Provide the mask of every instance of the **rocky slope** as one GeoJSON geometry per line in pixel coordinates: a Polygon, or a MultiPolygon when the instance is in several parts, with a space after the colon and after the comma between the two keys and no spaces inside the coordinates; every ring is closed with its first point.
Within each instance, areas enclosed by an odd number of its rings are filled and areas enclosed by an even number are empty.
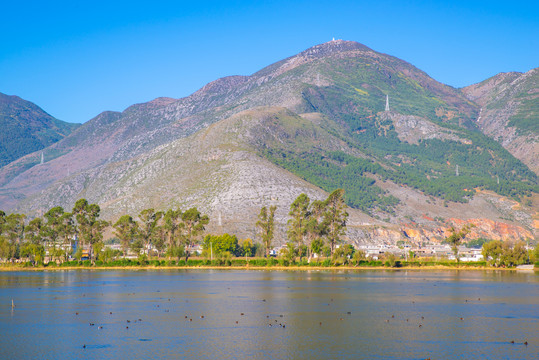
{"type": "Polygon", "coordinates": [[[453,219],[506,225],[487,226],[479,234],[502,238],[535,236],[533,212],[536,203],[518,208],[502,193],[515,184],[522,184],[522,192],[527,193],[536,180],[525,167],[494,142],[478,133],[475,121],[479,108],[459,91],[435,81],[423,72],[402,60],[376,52],[358,43],[338,40],[319,45],[272,65],[250,76],[231,76],[214,81],[188,97],[180,99],[160,98],[147,103],[134,105],[122,112],[106,112],[87,122],[69,136],[44,150],[47,162],[37,165],[38,153],[30,154],[0,169],[0,208],[40,215],[53,206],[60,205],[68,209],[81,197],[100,204],[105,218],[113,220],[126,213],[137,214],[141,209],[197,206],[212,217],[209,230],[234,232],[243,237],[253,237],[257,213],[262,205],[277,205],[279,227],[284,228],[289,204],[303,191],[318,200],[336,187],[345,187],[351,203],[348,240],[352,242],[391,242],[412,237],[410,229],[418,232],[417,241],[440,240],[453,219]],[[443,198],[445,187],[456,193],[456,202],[443,198]],[[390,94],[391,111],[383,112],[386,94],[390,94]],[[455,164],[460,165],[461,177],[454,175],[455,164]],[[497,188],[495,175],[502,181],[497,188]]]}
{"type": "Polygon", "coordinates": [[[34,104],[19,97],[0,93],[0,130],[0,167],[1,167],[25,155],[44,148],[62,139],[79,126],[78,124],[67,123],[56,119],[34,104]]]}
{"type": "Polygon", "coordinates": [[[535,173],[539,175],[539,67],[524,73],[501,73],[480,83],[469,86],[462,89],[468,98],[481,106],[480,113],[477,119],[477,123],[482,132],[498,141],[516,157],[521,160],[535,173]]]}
{"type": "MultiPolygon", "coordinates": [[[[42,213],[51,207],[59,204],[68,208],[81,196],[100,203],[106,218],[115,219],[126,213],[135,214],[146,207],[165,208],[178,207],[184,209],[194,206],[209,214],[212,219],[207,230],[214,232],[232,232],[241,237],[256,237],[255,223],[257,213],[262,206],[276,205],[278,209],[276,218],[278,223],[277,243],[283,242],[289,204],[302,192],[314,199],[324,199],[327,193],[268,161],[259,155],[260,150],[276,141],[282,143],[306,144],[316,139],[318,146],[325,149],[346,148],[346,144],[324,130],[306,117],[302,117],[283,107],[265,107],[243,111],[206,128],[186,138],[182,138],[131,159],[115,163],[104,164],[98,168],[82,172],[55,184],[22,202],[19,209],[27,213],[42,213]]],[[[402,200],[396,215],[390,222],[376,219],[358,210],[349,209],[350,215],[347,240],[356,244],[394,243],[404,239],[411,242],[441,241],[450,226],[466,220],[478,225],[475,236],[498,238],[523,238],[534,234],[530,227],[534,219],[525,211],[518,221],[504,222],[503,217],[516,216],[517,211],[505,204],[503,198],[495,194],[478,194],[469,204],[455,204],[450,207],[415,190],[384,181],[385,190],[402,200]],[[479,212],[483,218],[476,219],[479,212]]]]}

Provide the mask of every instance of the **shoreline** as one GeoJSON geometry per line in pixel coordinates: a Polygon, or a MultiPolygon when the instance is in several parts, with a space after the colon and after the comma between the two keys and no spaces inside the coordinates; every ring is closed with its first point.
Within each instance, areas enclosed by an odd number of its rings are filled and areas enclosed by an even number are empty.
{"type": "Polygon", "coordinates": [[[154,271],[157,270],[241,270],[245,271],[256,270],[295,271],[307,271],[311,270],[320,271],[326,270],[330,271],[341,270],[378,270],[376,271],[385,270],[397,271],[410,270],[416,271],[443,270],[453,270],[457,271],[461,270],[472,271],[539,271],[539,267],[532,270],[519,270],[515,268],[503,268],[487,266],[477,267],[479,266],[447,266],[443,265],[421,266],[388,267],[382,266],[286,266],[192,266],[151,266],[69,266],[63,267],[59,266],[53,267],[31,267],[9,266],[0,266],[0,272],[33,271],[61,271],[88,270],[103,271],[112,270],[129,270],[133,271],[148,270],[154,271]]]}

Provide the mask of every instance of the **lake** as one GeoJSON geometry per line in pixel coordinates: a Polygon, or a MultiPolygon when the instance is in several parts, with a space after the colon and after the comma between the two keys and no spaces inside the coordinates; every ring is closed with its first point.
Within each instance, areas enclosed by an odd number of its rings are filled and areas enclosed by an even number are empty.
{"type": "Polygon", "coordinates": [[[218,359],[493,359],[539,359],[539,273],[503,271],[386,271],[382,270],[334,271],[190,270],[91,271],[0,272],[0,359],[168,359],[185,358],[218,359]]]}

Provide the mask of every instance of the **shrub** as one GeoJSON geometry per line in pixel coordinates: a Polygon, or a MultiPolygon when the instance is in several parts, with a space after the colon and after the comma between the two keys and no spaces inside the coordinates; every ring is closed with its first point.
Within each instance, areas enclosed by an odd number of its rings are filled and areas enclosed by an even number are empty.
{"type": "Polygon", "coordinates": [[[156,267],[159,267],[161,264],[159,260],[151,260],[150,264],[156,267]]]}
{"type": "Polygon", "coordinates": [[[243,266],[247,265],[247,261],[243,259],[234,259],[232,260],[231,261],[231,266],[243,266]]]}

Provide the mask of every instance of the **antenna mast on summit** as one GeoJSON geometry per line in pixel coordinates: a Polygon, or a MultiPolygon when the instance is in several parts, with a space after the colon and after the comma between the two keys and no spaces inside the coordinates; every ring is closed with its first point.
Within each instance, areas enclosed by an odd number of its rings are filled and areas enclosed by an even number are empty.
{"type": "Polygon", "coordinates": [[[389,98],[387,94],[386,95],[386,100],[385,111],[388,112],[390,111],[389,102],[389,98]]]}
{"type": "Polygon", "coordinates": [[[41,155],[40,165],[41,164],[45,163],[44,162],[44,155],[42,150],[41,155]]]}

